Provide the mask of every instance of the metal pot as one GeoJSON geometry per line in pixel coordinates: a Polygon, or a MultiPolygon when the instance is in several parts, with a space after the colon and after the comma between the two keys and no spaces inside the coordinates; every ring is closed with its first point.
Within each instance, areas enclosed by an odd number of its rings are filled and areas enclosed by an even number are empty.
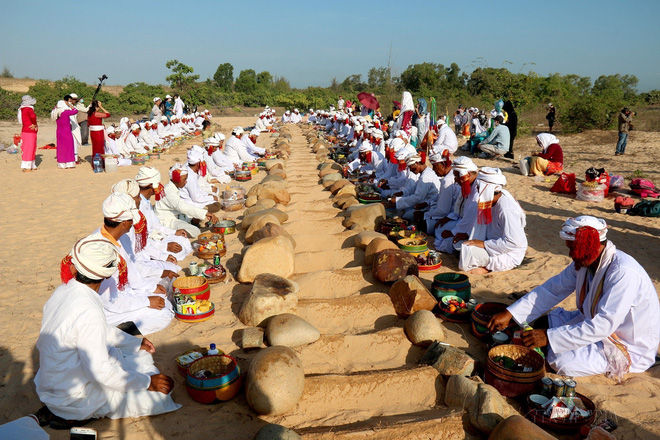
{"type": "Polygon", "coordinates": [[[236,232],[235,228],[236,226],[236,222],[232,220],[221,220],[212,226],[212,231],[216,233],[228,235],[226,234],[232,234],[236,232]]]}

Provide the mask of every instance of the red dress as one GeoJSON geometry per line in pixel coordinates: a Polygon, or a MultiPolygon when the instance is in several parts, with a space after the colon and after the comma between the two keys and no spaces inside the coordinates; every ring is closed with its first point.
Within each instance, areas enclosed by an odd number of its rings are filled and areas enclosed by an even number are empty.
{"type": "Polygon", "coordinates": [[[92,159],[97,153],[102,155],[105,154],[105,139],[104,128],[102,119],[110,117],[110,114],[98,111],[88,116],[88,125],[90,132],[90,136],[92,143],[92,159]]]}

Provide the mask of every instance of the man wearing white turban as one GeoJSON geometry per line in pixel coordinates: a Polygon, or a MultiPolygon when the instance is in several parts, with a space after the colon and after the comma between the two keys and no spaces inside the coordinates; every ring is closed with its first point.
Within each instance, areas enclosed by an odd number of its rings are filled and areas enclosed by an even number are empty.
{"type": "Polygon", "coordinates": [[[431,155],[444,150],[448,150],[450,154],[454,154],[458,148],[458,141],[456,135],[452,129],[446,124],[443,118],[438,119],[437,132],[438,136],[433,144],[430,149],[430,153],[431,155]]]}
{"type": "Polygon", "coordinates": [[[187,181],[181,192],[181,198],[189,204],[202,208],[206,208],[211,212],[217,212],[220,208],[218,201],[218,196],[211,192],[217,192],[217,189],[208,183],[201,180],[206,177],[206,165],[203,154],[199,149],[193,148],[188,150],[187,159],[187,166],[188,176],[187,181]]]}
{"type": "Polygon", "coordinates": [[[417,154],[406,157],[406,164],[412,173],[419,176],[414,188],[408,191],[404,190],[402,196],[393,196],[391,200],[392,205],[398,210],[402,212],[402,217],[411,220],[421,220],[423,217],[423,213],[432,208],[437,200],[438,191],[440,186],[440,181],[434,171],[421,161],[421,157],[417,154]]]}
{"type": "Polygon", "coordinates": [[[149,150],[148,146],[137,140],[142,130],[138,124],[134,123],[129,128],[130,131],[124,142],[125,142],[127,149],[138,154],[143,154],[148,152],[149,150]]]}
{"type": "Polygon", "coordinates": [[[438,177],[440,185],[436,202],[433,208],[428,210],[425,214],[424,218],[426,222],[426,230],[429,235],[433,235],[439,238],[441,231],[436,234],[436,228],[441,224],[446,224],[442,220],[449,216],[460,193],[460,188],[455,184],[455,179],[452,170],[452,163],[449,150],[444,150],[441,152],[437,152],[429,157],[430,162],[434,171],[438,177]]]}
{"type": "Polygon", "coordinates": [[[507,327],[512,318],[519,324],[536,320],[535,329],[523,334],[523,343],[529,347],[547,347],[547,362],[558,374],[573,376],[603,374],[621,382],[624,374],[644,372],[654,364],[660,340],[660,304],[652,281],[642,266],[629,255],[619,250],[607,238],[607,226],[604,220],[589,216],[581,216],[567,219],[559,235],[566,242],[572,262],[567,268],[530,292],[503,312],[494,316],[489,324],[491,331],[507,327]],[[576,310],[568,311],[556,306],[569,297],[575,291],[576,310]]]}
{"type": "Polygon", "coordinates": [[[157,128],[157,134],[160,138],[164,139],[173,139],[174,136],[170,129],[170,125],[169,120],[166,116],[162,116],[159,121],[157,128]]]}
{"type": "Polygon", "coordinates": [[[77,242],[63,263],[63,284],[56,289],[45,304],[40,334],[36,346],[39,351],[39,370],[34,380],[38,396],[47,408],[39,411],[54,428],[63,429],[82,425],[92,418],[108,417],[113,419],[154,415],[176,410],[181,407],[172,401],[170,394],[173,387],[173,379],[160,373],[153,363],[154,345],[148,340],[129,335],[107,322],[99,292],[104,281],[114,275],[121,264],[120,254],[111,241],[96,233],[77,242]]]}
{"type": "Polygon", "coordinates": [[[260,131],[255,128],[250,131],[249,135],[243,135],[241,139],[242,146],[246,150],[248,154],[252,156],[252,161],[256,160],[260,156],[266,155],[266,149],[256,146],[257,139],[260,133],[260,131]]]}
{"type": "Polygon", "coordinates": [[[475,239],[467,240],[462,243],[460,252],[459,269],[472,274],[484,274],[492,271],[497,272],[510,270],[519,265],[523,260],[528,244],[524,229],[526,224],[526,215],[518,203],[509,192],[503,189],[506,184],[506,179],[499,169],[484,167],[479,171],[477,178],[479,195],[478,204],[477,224],[485,225],[485,237],[481,239],[475,239]]]}
{"type": "Polygon", "coordinates": [[[476,179],[478,168],[471,159],[465,156],[460,156],[452,163],[452,167],[456,188],[454,189],[458,194],[451,211],[448,215],[437,222],[435,228],[436,239],[434,244],[437,250],[446,253],[454,253],[457,247],[456,243],[472,237],[477,238],[473,236],[473,228],[476,217],[478,192],[476,179]]]}
{"type": "Polygon", "coordinates": [[[200,229],[195,225],[181,219],[180,217],[186,217],[198,222],[209,221],[215,223],[219,220],[215,215],[211,214],[205,209],[189,203],[182,199],[180,195],[180,190],[186,186],[189,171],[187,167],[181,164],[175,164],[169,171],[170,182],[164,188],[164,197],[156,201],[154,210],[157,216],[163,225],[172,229],[184,229],[192,238],[196,238],[200,233],[200,229]]]}
{"type": "Polygon", "coordinates": [[[242,136],[244,136],[244,131],[242,127],[236,127],[232,129],[232,134],[225,144],[225,154],[235,165],[240,166],[244,162],[252,162],[254,158],[246,151],[241,141],[242,136]]]}
{"type": "Polygon", "coordinates": [[[114,126],[110,126],[105,129],[105,145],[104,150],[106,155],[113,155],[117,157],[118,162],[118,166],[128,166],[133,164],[130,158],[130,154],[125,155],[120,151],[119,147],[118,140],[120,136],[120,132],[116,130],[114,126]]]}
{"type": "Polygon", "coordinates": [[[104,224],[92,234],[92,237],[108,239],[115,246],[125,263],[125,277],[121,271],[102,281],[99,292],[105,310],[107,322],[113,326],[132,322],[143,335],[154,333],[167,327],[174,316],[172,305],[166,297],[167,290],[163,285],[169,278],[177,276],[173,271],[165,270],[155,275],[144,266],[136,263],[131,243],[120,239],[136,224],[140,223],[140,214],[134,199],[126,193],[113,193],[103,203],[104,224]]]}

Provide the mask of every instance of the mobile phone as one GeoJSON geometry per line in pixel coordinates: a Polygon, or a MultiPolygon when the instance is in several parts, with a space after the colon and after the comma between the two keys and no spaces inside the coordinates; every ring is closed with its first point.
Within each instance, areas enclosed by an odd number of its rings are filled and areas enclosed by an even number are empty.
{"type": "Polygon", "coordinates": [[[87,428],[81,428],[75,427],[70,429],[70,440],[97,440],[97,432],[95,429],[87,428]]]}

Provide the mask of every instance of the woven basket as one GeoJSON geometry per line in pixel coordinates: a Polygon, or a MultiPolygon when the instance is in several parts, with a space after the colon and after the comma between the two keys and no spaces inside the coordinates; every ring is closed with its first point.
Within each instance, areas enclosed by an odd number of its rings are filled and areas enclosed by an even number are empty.
{"type": "MultiPolygon", "coordinates": [[[[179,357],[185,355],[189,354],[193,352],[197,352],[202,354],[202,356],[206,356],[208,349],[209,348],[197,346],[190,349],[178,355],[175,361],[178,370],[180,374],[186,377],[187,373],[187,369],[192,363],[186,365],[182,365],[178,360],[179,357]]],[[[224,354],[224,352],[220,351],[220,354],[224,354]]]]}
{"type": "Polygon", "coordinates": [[[215,311],[215,306],[212,302],[212,308],[207,312],[195,314],[190,314],[180,313],[175,310],[175,316],[179,321],[186,322],[190,323],[203,322],[209,319],[214,315],[215,311]]]}
{"type": "Polygon", "coordinates": [[[478,304],[473,311],[471,315],[471,328],[473,335],[483,340],[487,340],[490,334],[488,327],[491,318],[495,315],[507,309],[507,304],[495,302],[485,302],[487,303],[478,304]]]}
{"type": "Polygon", "coordinates": [[[596,406],[590,399],[579,393],[574,396],[580,398],[586,409],[592,411],[590,416],[574,420],[551,419],[550,417],[543,414],[543,410],[531,407],[528,399],[528,411],[525,416],[534,423],[543,428],[563,433],[576,432],[580,430],[584,426],[592,425],[596,416],[596,406]]]}
{"type": "Polygon", "coordinates": [[[532,349],[521,345],[500,345],[491,349],[488,353],[485,378],[487,383],[494,386],[503,395],[509,397],[515,397],[533,391],[537,386],[540,379],[545,376],[545,362],[541,355],[532,349]],[[534,369],[530,372],[519,372],[510,370],[499,365],[494,362],[493,358],[499,356],[506,356],[519,363],[529,366],[534,369]]]}
{"type": "Polygon", "coordinates": [[[212,403],[216,400],[228,400],[234,397],[240,390],[242,384],[240,368],[234,358],[228,355],[218,355],[206,356],[192,363],[188,368],[188,372],[186,378],[186,387],[189,394],[196,401],[207,404],[212,403]],[[201,370],[206,370],[221,375],[217,377],[207,378],[197,378],[193,375],[201,370]]]}
{"type": "Polygon", "coordinates": [[[227,252],[226,248],[222,248],[224,249],[218,250],[220,251],[214,250],[207,252],[205,252],[197,250],[195,253],[196,256],[201,259],[212,259],[216,254],[220,256],[220,257],[225,256],[227,252]]]}
{"type": "Polygon", "coordinates": [[[220,234],[212,232],[204,232],[199,235],[197,239],[197,243],[201,245],[205,245],[210,242],[212,241],[216,241],[220,240],[224,243],[225,243],[225,239],[223,234],[220,234]],[[213,238],[213,237],[217,237],[218,238],[213,238]]]}
{"type": "Polygon", "coordinates": [[[185,277],[180,277],[175,280],[173,284],[174,288],[179,290],[183,295],[190,296],[195,299],[204,300],[208,300],[210,297],[210,290],[208,282],[204,277],[198,276],[189,276],[185,277]]]}

